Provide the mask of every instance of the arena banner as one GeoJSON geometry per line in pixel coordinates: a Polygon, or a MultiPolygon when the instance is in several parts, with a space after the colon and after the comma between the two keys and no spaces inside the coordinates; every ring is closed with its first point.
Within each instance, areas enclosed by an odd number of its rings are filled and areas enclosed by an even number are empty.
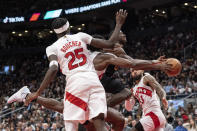
{"type": "Polygon", "coordinates": [[[17,17],[5,17],[2,22],[5,23],[10,23],[21,22],[25,22],[25,17],[23,16],[19,16],[17,17]]]}
{"type": "Polygon", "coordinates": [[[93,10],[96,9],[103,7],[112,5],[123,2],[127,2],[127,0],[109,0],[105,1],[97,3],[92,4],[79,7],[67,9],[65,10],[65,14],[69,14],[80,13],[87,11],[93,10]]]}
{"type": "Polygon", "coordinates": [[[0,23],[17,23],[37,21],[42,20],[46,20],[61,17],[59,16],[65,15],[77,13],[82,13],[84,12],[93,10],[98,9],[100,8],[109,6],[122,3],[126,3],[128,1],[126,0],[107,0],[96,3],[90,4],[81,6],[68,9],[62,9],[52,10],[44,12],[35,12],[27,16],[25,14],[24,16],[10,17],[7,16],[3,18],[0,18],[0,23]],[[65,13],[62,13],[63,12],[65,13]]]}
{"type": "Polygon", "coordinates": [[[47,11],[44,17],[44,19],[50,19],[59,17],[61,15],[62,9],[58,9],[58,10],[47,11]]]}

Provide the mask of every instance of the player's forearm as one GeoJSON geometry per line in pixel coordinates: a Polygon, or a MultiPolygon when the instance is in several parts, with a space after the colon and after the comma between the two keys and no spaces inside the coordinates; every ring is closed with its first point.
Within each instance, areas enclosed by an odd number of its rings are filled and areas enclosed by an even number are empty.
{"type": "Polygon", "coordinates": [[[110,42],[114,43],[118,40],[118,36],[120,32],[122,25],[120,24],[116,24],[115,28],[112,34],[109,39],[110,42]]]}
{"type": "Polygon", "coordinates": [[[161,64],[159,63],[157,64],[150,64],[141,66],[137,66],[133,68],[136,70],[161,70],[161,64]]]}
{"type": "Polygon", "coordinates": [[[161,68],[161,64],[159,63],[155,63],[154,61],[150,60],[151,61],[147,60],[133,59],[133,58],[127,55],[123,54],[119,56],[121,57],[129,60],[133,63],[131,63],[132,68],[136,69],[137,70],[160,70],[161,68]]]}
{"type": "Polygon", "coordinates": [[[48,109],[59,112],[59,113],[63,113],[63,107],[64,109],[63,104],[63,103],[58,101],[54,99],[48,98],[44,98],[39,96],[36,101],[36,103],[37,103],[47,108],[48,109]]]}
{"type": "Polygon", "coordinates": [[[154,63],[154,61],[150,60],[141,60],[137,59],[134,59],[130,60],[131,65],[130,63],[130,68],[144,68],[148,65],[153,65],[154,63]]]}
{"type": "Polygon", "coordinates": [[[37,92],[39,96],[47,86],[48,88],[48,86],[52,80],[53,80],[56,75],[57,71],[58,71],[57,66],[51,66],[48,70],[44,78],[44,79],[41,84],[39,90],[38,88],[37,92]]]}
{"type": "Polygon", "coordinates": [[[162,87],[160,86],[157,92],[157,93],[160,98],[160,100],[164,99],[165,98],[166,100],[166,93],[162,87]]]}

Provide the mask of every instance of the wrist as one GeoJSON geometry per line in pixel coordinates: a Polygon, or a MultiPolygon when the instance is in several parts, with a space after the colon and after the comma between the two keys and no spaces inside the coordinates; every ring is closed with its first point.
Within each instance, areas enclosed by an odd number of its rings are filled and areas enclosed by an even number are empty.
{"type": "Polygon", "coordinates": [[[117,27],[121,28],[122,24],[118,23],[117,22],[116,27],[117,27]]]}

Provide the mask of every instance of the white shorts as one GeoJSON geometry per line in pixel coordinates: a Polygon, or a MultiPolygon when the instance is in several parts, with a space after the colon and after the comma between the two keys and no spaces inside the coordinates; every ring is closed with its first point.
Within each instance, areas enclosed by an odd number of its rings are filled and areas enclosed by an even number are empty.
{"type": "Polygon", "coordinates": [[[64,116],[64,120],[76,120],[80,122],[80,123],[84,123],[86,120],[90,120],[95,117],[99,115],[100,113],[104,113],[106,117],[107,109],[106,98],[104,89],[98,78],[97,74],[92,72],[84,72],[82,73],[78,73],[67,79],[67,83],[65,91],[64,104],[64,110],[63,114],[64,116]]]}
{"type": "Polygon", "coordinates": [[[164,115],[160,109],[156,110],[150,112],[145,115],[139,120],[143,127],[144,131],[163,131],[163,130],[165,126],[166,120],[164,115]]]}

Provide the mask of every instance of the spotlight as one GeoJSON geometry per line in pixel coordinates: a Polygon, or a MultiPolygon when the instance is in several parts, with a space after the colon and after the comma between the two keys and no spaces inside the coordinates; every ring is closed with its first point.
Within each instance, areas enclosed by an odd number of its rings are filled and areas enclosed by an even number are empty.
{"type": "Polygon", "coordinates": [[[28,30],[25,30],[25,33],[28,33],[28,30]]]}
{"type": "Polygon", "coordinates": [[[161,12],[164,14],[167,12],[163,11],[161,12]]]}
{"type": "Polygon", "coordinates": [[[188,3],[184,3],[185,6],[188,6],[188,3]]]}
{"type": "Polygon", "coordinates": [[[19,32],[18,36],[22,36],[21,32],[20,34],[19,32]]]}
{"type": "Polygon", "coordinates": [[[82,24],[82,26],[85,26],[85,24],[82,24]]]}
{"type": "Polygon", "coordinates": [[[51,31],[50,29],[49,33],[53,33],[52,29],[51,31]]]}
{"type": "Polygon", "coordinates": [[[197,9],[197,5],[195,5],[194,8],[197,9]]]}
{"type": "Polygon", "coordinates": [[[70,26],[70,28],[73,28],[73,26],[70,26]]]}
{"type": "Polygon", "coordinates": [[[156,8],[156,12],[159,12],[158,8],[157,10],[156,8]]]}
{"type": "Polygon", "coordinates": [[[13,30],[12,34],[16,34],[15,30],[14,32],[13,30]]]}
{"type": "Polygon", "coordinates": [[[79,30],[81,30],[80,26],[78,29],[79,30]]]}

